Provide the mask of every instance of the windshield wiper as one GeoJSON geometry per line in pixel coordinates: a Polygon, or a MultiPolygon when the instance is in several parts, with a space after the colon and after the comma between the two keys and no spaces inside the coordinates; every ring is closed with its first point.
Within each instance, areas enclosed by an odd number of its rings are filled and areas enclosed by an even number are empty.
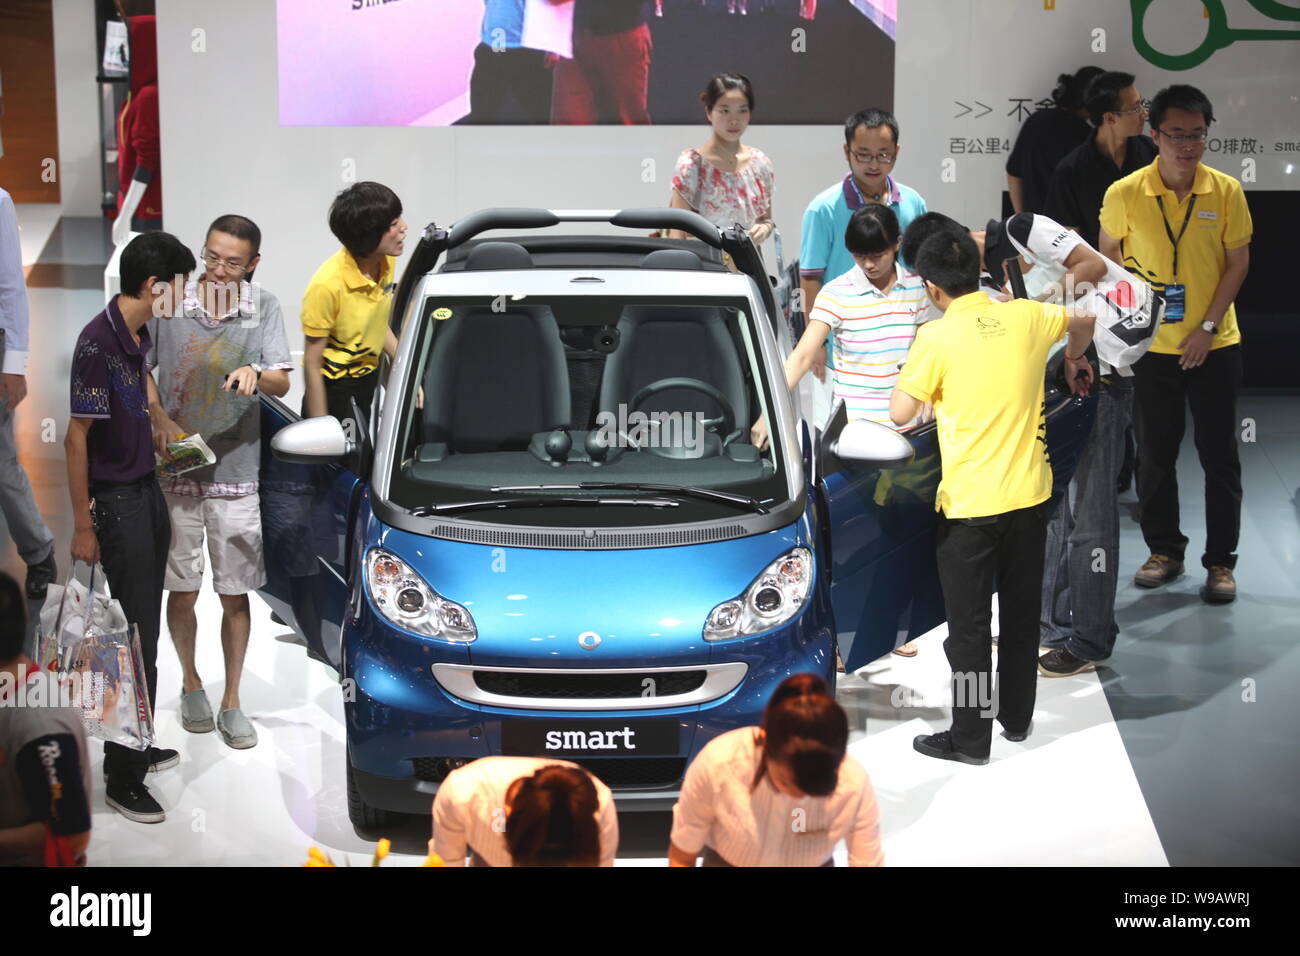
{"type": "Polygon", "coordinates": [[[553,496],[531,495],[525,496],[432,504],[418,507],[411,512],[416,516],[445,515],[474,510],[493,509],[508,509],[533,507],[622,505],[660,507],[679,507],[679,502],[668,498],[584,496],[553,496]]]}
{"type": "Polygon", "coordinates": [[[770,509],[750,496],[691,486],[659,483],[648,483],[585,481],[574,484],[523,485],[494,487],[492,491],[590,490],[647,491],[695,498],[746,507],[760,514],[767,514],[770,509]]]}

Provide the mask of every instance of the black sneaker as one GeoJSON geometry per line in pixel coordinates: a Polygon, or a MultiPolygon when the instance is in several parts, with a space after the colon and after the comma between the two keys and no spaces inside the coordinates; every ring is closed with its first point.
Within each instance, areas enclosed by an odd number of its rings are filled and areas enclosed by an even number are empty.
{"type": "Polygon", "coordinates": [[[1057,648],[1050,651],[1039,658],[1038,669],[1041,675],[1049,678],[1071,676],[1091,671],[1095,671],[1097,662],[1085,660],[1077,657],[1064,648],[1057,648]]]}
{"type": "Polygon", "coordinates": [[[1015,731],[1005,727],[1000,736],[1012,742],[1023,742],[1032,732],[1033,724],[1032,719],[1023,730],[1015,731]]]}
{"type": "Polygon", "coordinates": [[[43,601],[47,594],[48,585],[54,580],[57,574],[57,568],[53,548],[50,553],[43,561],[28,566],[25,582],[25,591],[28,599],[34,601],[43,601]]]}
{"type": "Polygon", "coordinates": [[[913,746],[916,751],[924,755],[941,759],[952,760],[971,765],[986,765],[989,761],[988,756],[976,757],[961,752],[953,747],[951,731],[944,731],[933,735],[920,735],[914,738],[913,746]]]}
{"type": "Polygon", "coordinates": [[[106,786],[106,804],[133,822],[151,824],[164,822],[165,814],[160,804],[154,799],[149,790],[144,784],[131,782],[124,784],[108,782],[106,786]]]}
{"type": "Polygon", "coordinates": [[[179,762],[179,755],[176,749],[165,749],[150,747],[148,753],[150,763],[148,772],[153,773],[176,766],[179,762]]]}

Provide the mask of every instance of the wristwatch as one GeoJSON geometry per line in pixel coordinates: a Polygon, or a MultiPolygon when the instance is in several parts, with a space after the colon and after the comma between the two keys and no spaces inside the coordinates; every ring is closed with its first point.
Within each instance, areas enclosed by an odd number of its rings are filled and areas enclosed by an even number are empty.
{"type": "Polygon", "coordinates": [[[1205,331],[1213,335],[1217,333],[1217,326],[1211,320],[1206,320],[1201,323],[1200,328],[1205,331]]]}
{"type": "Polygon", "coordinates": [[[249,367],[253,369],[259,380],[261,375],[264,371],[264,367],[258,363],[254,362],[249,362],[249,367]]]}

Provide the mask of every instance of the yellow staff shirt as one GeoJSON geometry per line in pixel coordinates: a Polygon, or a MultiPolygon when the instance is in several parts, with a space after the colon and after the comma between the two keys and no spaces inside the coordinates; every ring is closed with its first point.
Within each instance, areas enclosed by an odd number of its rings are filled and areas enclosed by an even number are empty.
{"type": "MultiPolygon", "coordinates": [[[[1159,290],[1174,282],[1185,286],[1185,318],[1180,322],[1163,322],[1149,350],[1164,354],[1180,354],[1179,343],[1201,324],[1225,269],[1226,251],[1248,245],[1254,228],[1243,190],[1237,179],[1203,164],[1199,164],[1191,192],[1181,204],[1159,174],[1157,161],[1116,181],[1107,190],[1100,215],[1100,226],[1121,243],[1125,267],[1159,290]],[[1174,248],[1161,217],[1177,239],[1194,196],[1195,201],[1187,227],[1178,244],[1178,276],[1174,277],[1174,248]]],[[[1229,305],[1210,346],[1214,350],[1241,342],[1234,305],[1229,305]]]]}
{"type": "Polygon", "coordinates": [[[1068,319],[1064,307],[1025,300],[994,302],[982,291],[955,298],[941,319],[920,326],[896,386],[917,400],[934,404],[943,473],[936,496],[936,508],[949,518],[968,518],[996,515],[1033,506],[1050,498],[1053,480],[1047,452],[1044,389],[1046,359],[1051,348],[1067,331],[1068,319]]]}
{"type": "Polygon", "coordinates": [[[374,373],[386,338],[396,262],[393,257],[385,257],[383,270],[378,283],[363,273],[352,254],[343,247],[321,265],[312,278],[304,295],[301,313],[302,329],[307,336],[328,339],[322,359],[323,374],[328,379],[356,378],[374,373]]]}

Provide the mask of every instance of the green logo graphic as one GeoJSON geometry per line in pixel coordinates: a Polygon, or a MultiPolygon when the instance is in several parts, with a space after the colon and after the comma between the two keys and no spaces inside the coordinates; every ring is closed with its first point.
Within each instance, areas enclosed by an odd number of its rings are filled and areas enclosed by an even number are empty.
{"type": "MultiPolygon", "coordinates": [[[[1201,0],[1208,20],[1208,28],[1205,39],[1200,46],[1189,52],[1181,54],[1166,54],[1152,46],[1145,35],[1145,20],[1147,12],[1154,0],[1130,0],[1132,15],[1132,32],[1134,45],[1139,54],[1151,64],[1168,71],[1183,71],[1199,66],[1216,52],[1238,41],[1277,40],[1300,41],[1300,29],[1235,29],[1229,26],[1222,0],[1201,0]]],[[[1300,23],[1300,8],[1288,6],[1278,0],[1248,0],[1250,6],[1263,15],[1279,22],[1300,23]]]]}

